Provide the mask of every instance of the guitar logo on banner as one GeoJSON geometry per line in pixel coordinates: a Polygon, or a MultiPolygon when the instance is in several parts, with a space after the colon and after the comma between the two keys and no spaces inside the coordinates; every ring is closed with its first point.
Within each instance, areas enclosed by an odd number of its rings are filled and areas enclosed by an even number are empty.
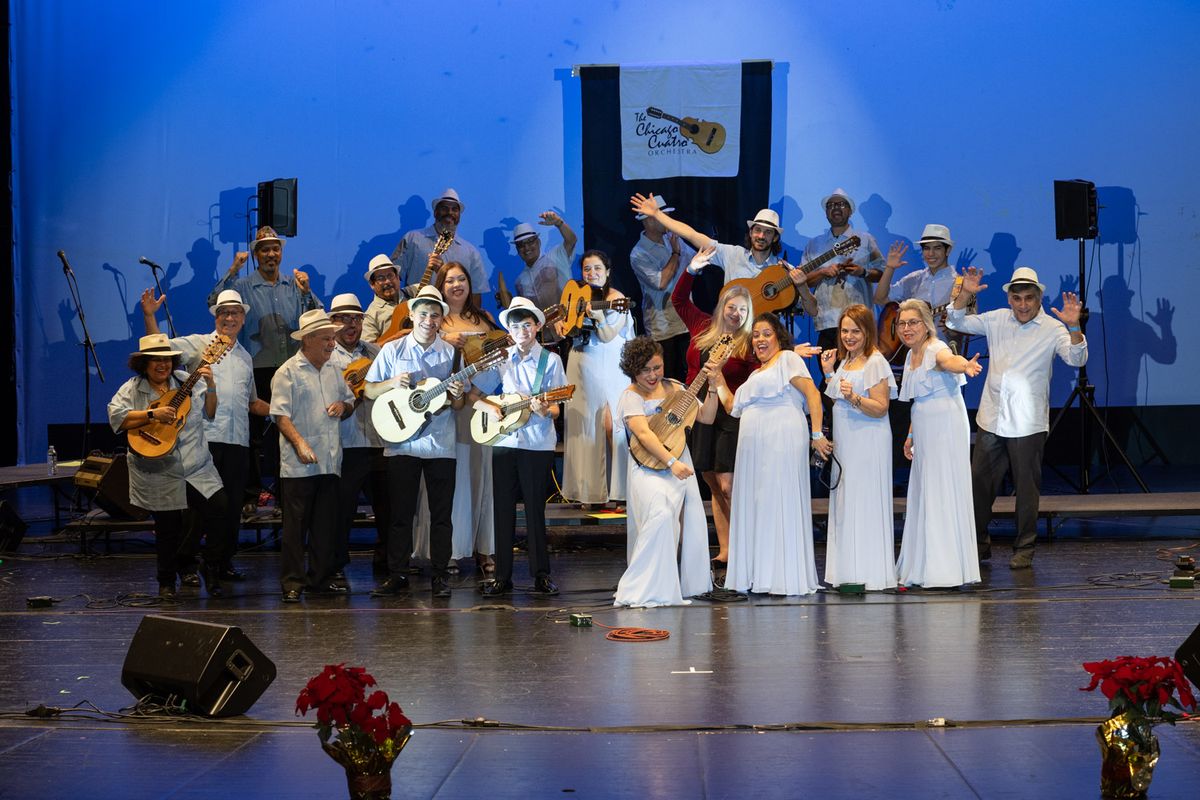
{"type": "Polygon", "coordinates": [[[620,105],[622,145],[622,177],[626,180],[652,179],[685,176],[708,177],[732,177],[738,174],[740,150],[741,88],[741,64],[733,63],[662,66],[621,66],[620,71],[620,105]]]}

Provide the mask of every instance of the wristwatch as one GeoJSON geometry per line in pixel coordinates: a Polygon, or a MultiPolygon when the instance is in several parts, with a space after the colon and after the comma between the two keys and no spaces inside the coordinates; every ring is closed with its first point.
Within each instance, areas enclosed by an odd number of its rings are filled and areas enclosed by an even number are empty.
{"type": "Polygon", "coordinates": [[[812,441],[817,441],[821,439],[825,438],[823,431],[815,431],[810,434],[812,441]]]}

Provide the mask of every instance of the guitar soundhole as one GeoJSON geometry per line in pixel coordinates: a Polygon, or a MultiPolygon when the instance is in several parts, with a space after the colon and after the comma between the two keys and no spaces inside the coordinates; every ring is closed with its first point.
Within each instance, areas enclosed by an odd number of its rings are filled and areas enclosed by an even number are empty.
{"type": "Polygon", "coordinates": [[[673,412],[669,412],[667,415],[667,419],[670,424],[674,426],[680,424],[681,418],[673,412]]]}
{"type": "Polygon", "coordinates": [[[764,298],[769,299],[774,299],[778,292],[774,285],[769,284],[764,287],[763,292],[764,298]]]}
{"type": "Polygon", "coordinates": [[[424,395],[415,392],[410,398],[409,405],[412,410],[418,412],[423,412],[428,408],[428,403],[424,395]]]}

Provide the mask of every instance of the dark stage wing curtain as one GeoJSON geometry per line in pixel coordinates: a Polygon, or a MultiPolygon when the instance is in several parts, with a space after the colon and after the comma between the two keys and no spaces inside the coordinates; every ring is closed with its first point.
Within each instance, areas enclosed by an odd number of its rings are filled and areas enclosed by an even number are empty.
{"type": "MultiPolygon", "coordinates": [[[[614,267],[613,286],[641,302],[641,290],[629,264],[629,253],[643,229],[630,210],[629,197],[637,192],[662,194],[676,210],[672,216],[724,243],[741,244],[747,231],[746,221],[769,203],[772,63],[766,60],[742,63],[741,147],[738,176],[726,178],[677,177],[647,181],[622,180],[619,96],[619,66],[581,67],[583,213],[585,249],[600,249],[611,256],[614,267]]],[[[704,271],[693,292],[693,300],[704,310],[711,310],[723,283],[722,270],[711,268],[704,271]]],[[[641,313],[635,313],[641,331],[641,313]]]]}

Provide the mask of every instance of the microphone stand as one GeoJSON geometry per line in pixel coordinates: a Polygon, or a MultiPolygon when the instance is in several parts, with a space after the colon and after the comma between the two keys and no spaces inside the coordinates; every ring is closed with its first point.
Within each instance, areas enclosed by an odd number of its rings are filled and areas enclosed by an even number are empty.
{"type": "Polygon", "coordinates": [[[102,384],[106,381],[86,323],[86,319],[76,278],[63,251],[59,250],[58,255],[63,264],[63,270],[70,294],[76,309],[76,314],[80,322],[83,336],[82,345],[84,349],[84,413],[82,458],[86,458],[90,452],[90,427],[91,423],[90,388],[91,364],[94,363],[97,375],[102,384]]]}
{"type": "MultiPolygon", "coordinates": [[[[160,298],[164,295],[161,283],[159,279],[159,272],[164,269],[157,264],[142,257],[141,263],[145,264],[150,267],[160,298]]],[[[171,338],[176,338],[177,335],[169,309],[168,301],[164,299],[163,304],[163,309],[165,313],[171,338]]]]}

